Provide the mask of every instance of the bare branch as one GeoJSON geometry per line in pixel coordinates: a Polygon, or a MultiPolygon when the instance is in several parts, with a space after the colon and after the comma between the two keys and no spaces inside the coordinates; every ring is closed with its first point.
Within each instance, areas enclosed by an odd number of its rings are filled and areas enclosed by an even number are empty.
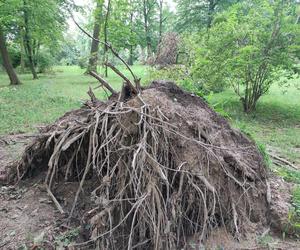
{"type": "Polygon", "coordinates": [[[90,71],[89,74],[95,78],[108,90],[113,94],[114,94],[118,93],[111,87],[109,83],[100,76],[95,72],[94,71],[90,71]]]}
{"type": "Polygon", "coordinates": [[[140,79],[136,77],[136,76],[133,72],[129,65],[126,62],[110,44],[106,42],[100,41],[100,40],[95,38],[81,27],[76,21],[74,18],[73,14],[69,11],[71,17],[76,26],[85,34],[92,39],[106,46],[110,49],[114,56],[115,56],[124,64],[131,74],[133,78],[137,88],[140,88],[139,82],[140,84],[140,79]]]}
{"type": "Polygon", "coordinates": [[[108,62],[107,62],[104,64],[113,70],[113,71],[123,79],[130,88],[133,93],[133,94],[137,94],[138,92],[134,85],[132,83],[122,72],[118,70],[115,66],[108,62]]]}

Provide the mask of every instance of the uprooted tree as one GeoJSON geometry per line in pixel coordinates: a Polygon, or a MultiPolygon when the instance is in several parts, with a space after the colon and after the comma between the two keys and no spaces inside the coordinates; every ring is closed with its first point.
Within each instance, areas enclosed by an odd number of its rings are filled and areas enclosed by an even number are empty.
{"type": "Polygon", "coordinates": [[[160,66],[163,67],[170,65],[176,64],[177,60],[178,50],[179,38],[178,34],[177,34],[173,32],[169,32],[164,35],[161,40],[158,46],[158,50],[156,54],[155,63],[155,64],[160,66]]]}
{"type": "Polygon", "coordinates": [[[110,84],[94,72],[90,73],[101,82],[101,86],[112,94],[106,103],[98,100],[91,89],[88,93],[91,98],[82,108],[67,113],[51,125],[44,128],[36,139],[26,149],[21,160],[7,168],[11,183],[38,174],[45,176],[45,187],[60,212],[68,214],[68,220],[80,221],[83,233],[87,238],[86,242],[78,243],[73,247],[96,246],[101,249],[174,249],[188,245],[192,238],[201,244],[215,228],[222,227],[237,238],[242,237],[250,224],[266,225],[268,221],[267,173],[262,158],[255,144],[238,131],[231,129],[227,121],[211,110],[202,99],[184,91],[171,82],[154,82],[147,88],[141,88],[137,77],[133,74],[133,82],[112,65],[107,63],[124,81],[120,94],[112,88],[110,84]],[[62,206],[56,196],[69,183],[75,183],[78,189],[73,193],[72,200],[62,206]]]}

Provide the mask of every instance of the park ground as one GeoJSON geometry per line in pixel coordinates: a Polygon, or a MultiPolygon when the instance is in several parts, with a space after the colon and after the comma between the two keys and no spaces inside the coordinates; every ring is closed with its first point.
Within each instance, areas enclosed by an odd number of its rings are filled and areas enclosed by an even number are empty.
{"type": "MultiPolygon", "coordinates": [[[[50,72],[46,74],[41,74],[38,80],[33,80],[30,74],[19,75],[23,84],[19,86],[9,86],[9,80],[4,73],[0,74],[0,165],[3,159],[14,159],[29,139],[26,135],[35,133],[39,127],[51,123],[69,110],[79,108],[88,98],[87,91],[90,87],[95,88],[100,84],[89,76],[84,74],[84,69],[74,66],[57,66],[50,72]],[[21,141],[21,143],[9,145],[3,150],[5,141],[21,141]]],[[[263,153],[270,152],[281,158],[285,159],[295,166],[297,170],[289,168],[275,166],[269,158],[265,156],[272,171],[283,177],[287,181],[293,183],[294,189],[292,198],[296,213],[300,213],[300,188],[295,184],[300,184],[300,91],[294,86],[295,80],[291,80],[288,88],[283,88],[275,83],[270,90],[268,94],[261,98],[255,112],[251,114],[243,113],[241,104],[230,88],[223,92],[211,95],[207,99],[212,107],[227,118],[233,126],[241,130],[254,139],[263,153]]],[[[146,66],[137,65],[132,68],[136,74],[142,78],[142,83],[146,85],[151,80],[146,66]]],[[[121,81],[114,73],[109,71],[108,82],[116,89],[120,89],[121,81]]],[[[98,98],[105,99],[107,94],[99,87],[94,91],[98,98]]],[[[45,211],[50,211],[46,198],[41,197],[40,201],[45,207],[45,211]]],[[[29,192],[23,201],[33,200],[36,195],[29,192]]],[[[12,193],[5,189],[1,191],[5,195],[12,193]]],[[[28,222],[25,217],[23,225],[27,226],[28,222]]],[[[31,218],[32,211],[28,211],[28,218],[31,218]]],[[[42,218],[48,223],[51,218],[42,218]]],[[[7,220],[8,227],[12,220],[7,220]]],[[[6,206],[14,206],[11,202],[6,206]]],[[[6,210],[10,213],[15,210],[6,210]]],[[[16,229],[10,230],[13,234],[16,229]]],[[[14,237],[7,234],[8,238],[14,237]]],[[[17,216],[17,212],[11,216],[17,216]]],[[[26,215],[25,203],[24,210],[26,215]]]]}

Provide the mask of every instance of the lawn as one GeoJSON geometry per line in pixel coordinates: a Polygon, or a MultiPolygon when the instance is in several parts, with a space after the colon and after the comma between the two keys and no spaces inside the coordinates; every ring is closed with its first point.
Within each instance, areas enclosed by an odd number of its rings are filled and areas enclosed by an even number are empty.
{"type": "MultiPolygon", "coordinates": [[[[93,78],[84,74],[84,70],[76,66],[56,66],[51,73],[40,75],[38,80],[33,80],[30,74],[19,75],[23,84],[19,86],[8,86],[9,82],[8,78],[4,73],[0,74],[0,135],[11,133],[30,132],[35,130],[37,126],[52,122],[67,111],[81,106],[83,102],[89,98],[87,94],[89,86],[95,87],[100,84],[93,78]]],[[[108,71],[108,80],[115,89],[119,89],[122,82],[114,72],[108,71]]],[[[137,65],[133,67],[134,73],[146,80],[146,74],[145,67],[137,65]]],[[[98,97],[102,99],[107,98],[105,93],[101,88],[94,91],[98,97]]],[[[129,76],[128,72],[121,67],[120,69],[129,76]]],[[[99,69],[100,73],[104,69],[99,69]]]]}
{"type": "Polygon", "coordinates": [[[300,166],[300,90],[296,89],[292,83],[290,89],[284,89],[275,84],[274,84],[267,95],[261,98],[258,103],[256,111],[252,114],[247,114],[243,113],[242,105],[238,99],[231,90],[227,90],[224,92],[214,95],[211,102],[219,108],[223,109],[229,115],[232,125],[253,137],[257,143],[266,145],[273,150],[278,152],[279,154],[300,166]]]}
{"type": "MultiPolygon", "coordinates": [[[[99,84],[92,78],[84,74],[84,70],[74,66],[64,67],[60,66],[54,68],[52,73],[40,75],[39,80],[33,80],[29,74],[21,75],[23,85],[15,87],[8,86],[9,81],[5,74],[0,74],[0,135],[11,133],[30,132],[35,130],[37,126],[49,123],[53,121],[70,109],[78,108],[88,97],[86,93],[90,86],[95,87],[99,84]]],[[[242,107],[238,99],[230,89],[215,95],[210,99],[211,104],[219,109],[223,109],[229,115],[232,125],[251,135],[259,144],[267,145],[273,149],[279,154],[300,166],[300,91],[291,86],[283,95],[283,89],[274,84],[269,93],[260,100],[255,113],[247,115],[242,112],[242,107]]],[[[146,82],[148,77],[147,70],[144,66],[137,65],[133,67],[134,72],[146,82]]],[[[109,75],[108,80],[114,88],[119,89],[121,85],[121,81],[114,73],[109,71],[109,75]]],[[[106,96],[103,90],[97,89],[95,92],[98,97],[105,98],[106,96]]]]}

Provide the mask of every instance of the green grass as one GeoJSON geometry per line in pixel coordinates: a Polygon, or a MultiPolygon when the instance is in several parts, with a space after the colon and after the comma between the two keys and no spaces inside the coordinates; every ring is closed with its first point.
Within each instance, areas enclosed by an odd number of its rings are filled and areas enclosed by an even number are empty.
{"type": "Polygon", "coordinates": [[[289,160],[300,166],[300,91],[294,87],[290,87],[284,95],[283,93],[283,89],[274,84],[267,95],[264,96],[259,100],[256,111],[252,114],[247,114],[243,113],[242,105],[237,97],[231,90],[226,90],[225,92],[214,94],[210,101],[214,105],[218,103],[221,108],[230,115],[232,125],[240,129],[244,132],[251,135],[257,143],[267,145],[289,160]]]}
{"type": "MultiPolygon", "coordinates": [[[[95,87],[100,84],[91,77],[84,74],[84,70],[76,66],[58,66],[53,69],[52,73],[40,75],[38,80],[33,80],[30,74],[19,75],[23,84],[19,86],[9,86],[9,80],[5,74],[0,74],[0,135],[10,133],[30,132],[35,130],[37,126],[52,122],[67,111],[80,107],[84,101],[88,99],[87,91],[90,86],[95,87]]],[[[108,80],[115,89],[120,89],[121,81],[115,73],[109,71],[109,75],[108,80]]],[[[133,67],[134,73],[146,80],[146,72],[145,67],[137,65],[133,67]]],[[[100,88],[94,91],[98,97],[102,99],[106,98],[105,92],[100,88]]],[[[128,77],[130,75],[121,67],[119,68],[125,72],[128,77]]],[[[104,69],[99,69],[101,73],[104,69]]]]}

